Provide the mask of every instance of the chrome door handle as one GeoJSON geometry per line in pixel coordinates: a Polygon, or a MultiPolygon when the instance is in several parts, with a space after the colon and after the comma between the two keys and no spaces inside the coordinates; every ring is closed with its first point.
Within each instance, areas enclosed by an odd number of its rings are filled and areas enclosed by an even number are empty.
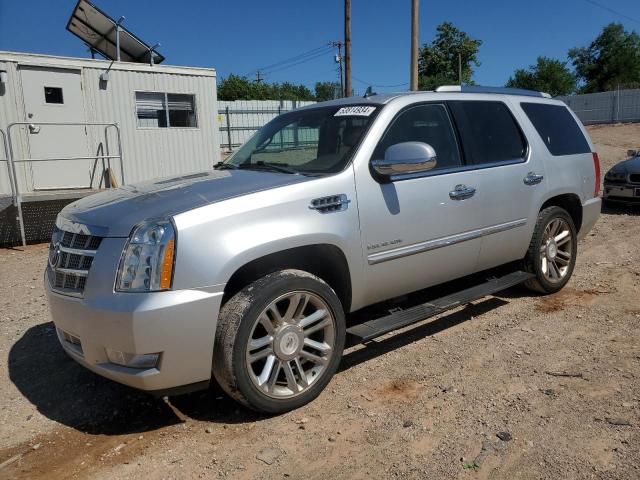
{"type": "Polygon", "coordinates": [[[476,190],[474,187],[469,187],[462,184],[456,185],[454,190],[449,192],[449,197],[454,200],[463,200],[471,197],[475,194],[476,190]]]}
{"type": "Polygon", "coordinates": [[[525,178],[523,180],[526,185],[536,185],[540,183],[544,179],[543,175],[539,175],[534,173],[535,172],[529,172],[525,178]]]}

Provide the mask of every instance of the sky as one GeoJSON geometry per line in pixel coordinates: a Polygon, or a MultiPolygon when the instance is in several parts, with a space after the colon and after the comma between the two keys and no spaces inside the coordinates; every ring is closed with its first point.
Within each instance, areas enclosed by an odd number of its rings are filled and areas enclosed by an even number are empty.
{"type": "MultiPolygon", "coordinates": [[[[256,70],[310,51],[319,52],[312,60],[284,69],[273,68],[264,75],[267,81],[302,83],[312,88],[316,81],[339,80],[335,60],[330,49],[320,50],[329,42],[343,38],[343,0],[207,0],[190,1],[168,0],[92,0],[98,7],[113,17],[126,16],[124,25],[149,44],[161,43],[159,50],[166,58],[165,64],[214,67],[222,78],[232,73],[254,77],[256,70]]],[[[473,37],[483,41],[479,55],[480,63],[473,78],[478,85],[502,86],[516,68],[527,68],[539,55],[565,59],[569,48],[587,45],[609,22],[620,22],[629,30],[640,31],[640,6],[637,0],[456,0],[438,1],[420,0],[420,43],[432,41],[437,23],[449,21],[473,37]]],[[[360,93],[373,84],[376,91],[406,90],[409,79],[410,17],[410,0],[352,0],[352,70],[354,89],[360,93]]],[[[84,57],[89,56],[86,46],[64,28],[77,0],[0,0],[0,50],[84,57]]]]}

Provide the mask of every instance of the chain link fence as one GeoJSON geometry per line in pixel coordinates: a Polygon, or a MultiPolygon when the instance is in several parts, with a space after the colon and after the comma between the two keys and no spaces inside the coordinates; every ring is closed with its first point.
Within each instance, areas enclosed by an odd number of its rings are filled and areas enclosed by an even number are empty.
{"type": "Polygon", "coordinates": [[[628,89],[626,90],[617,90],[605,92],[558,97],[558,99],[564,101],[576,114],[584,125],[629,122],[640,122],[640,89],[628,89]]]}

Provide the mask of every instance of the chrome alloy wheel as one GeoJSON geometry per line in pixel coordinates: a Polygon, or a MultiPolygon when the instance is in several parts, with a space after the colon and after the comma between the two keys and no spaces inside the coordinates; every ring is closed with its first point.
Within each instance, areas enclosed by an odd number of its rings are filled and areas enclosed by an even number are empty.
{"type": "Polygon", "coordinates": [[[334,350],[336,337],[335,330],[336,322],[333,314],[325,301],[318,295],[305,291],[293,291],[280,296],[269,304],[258,317],[252,328],[246,352],[246,363],[251,379],[256,387],[270,397],[282,399],[292,398],[308,390],[326,369],[334,350]]]}
{"type": "Polygon", "coordinates": [[[567,221],[562,218],[555,218],[549,222],[545,228],[542,243],[540,248],[541,270],[547,280],[552,283],[556,283],[562,280],[568,273],[573,253],[573,245],[571,229],[567,221]]]}

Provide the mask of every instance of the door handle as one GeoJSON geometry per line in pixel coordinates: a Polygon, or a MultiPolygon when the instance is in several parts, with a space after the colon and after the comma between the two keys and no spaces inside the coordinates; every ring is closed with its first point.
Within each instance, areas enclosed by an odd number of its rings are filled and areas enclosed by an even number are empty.
{"type": "Polygon", "coordinates": [[[529,172],[525,178],[523,180],[526,185],[536,185],[540,183],[544,179],[543,175],[539,175],[534,173],[535,172],[529,172]]]}
{"type": "Polygon", "coordinates": [[[462,184],[458,184],[454,189],[454,190],[449,192],[449,197],[454,200],[462,200],[470,198],[475,194],[476,190],[474,187],[469,187],[462,184]]]}

